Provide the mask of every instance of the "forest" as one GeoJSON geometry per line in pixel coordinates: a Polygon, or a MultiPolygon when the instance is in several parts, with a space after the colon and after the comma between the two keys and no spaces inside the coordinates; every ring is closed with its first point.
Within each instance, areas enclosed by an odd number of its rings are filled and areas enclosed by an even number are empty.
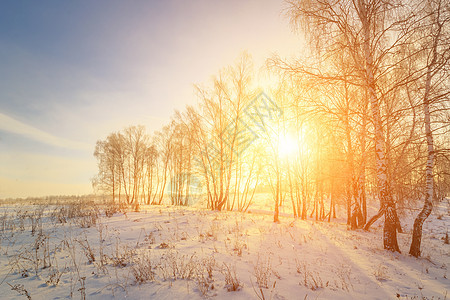
{"type": "Polygon", "coordinates": [[[153,133],[143,126],[130,126],[97,141],[94,154],[98,163],[98,174],[91,180],[95,190],[109,196],[112,202],[139,210],[139,206],[168,204],[176,206],[200,205],[215,211],[247,211],[256,200],[256,195],[266,193],[272,200],[273,222],[279,222],[281,207],[295,218],[329,222],[336,217],[336,206],[344,208],[347,225],[352,229],[368,229],[379,219],[383,220],[383,248],[395,252],[400,252],[396,234],[403,231],[398,209],[416,209],[409,254],[416,257],[421,255],[422,228],[434,205],[450,195],[450,100],[450,2],[441,0],[410,1],[352,0],[335,1],[331,0],[305,1],[288,0],[283,14],[289,19],[293,29],[307,41],[307,53],[292,60],[274,55],[268,58],[263,66],[254,66],[250,52],[243,52],[234,63],[226,66],[207,83],[194,85],[197,103],[175,113],[168,124],[153,133]],[[367,212],[370,204],[379,208],[373,216],[367,212]]]}

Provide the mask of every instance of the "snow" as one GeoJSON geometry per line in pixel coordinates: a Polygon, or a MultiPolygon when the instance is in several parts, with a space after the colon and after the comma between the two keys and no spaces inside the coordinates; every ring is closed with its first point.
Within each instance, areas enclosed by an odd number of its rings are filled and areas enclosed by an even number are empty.
{"type": "MultiPolygon", "coordinates": [[[[350,231],[342,219],[326,222],[296,220],[285,213],[280,218],[280,223],[273,223],[273,216],[266,210],[257,207],[249,213],[211,211],[199,208],[164,206],[141,206],[140,211],[119,212],[108,218],[100,208],[98,218],[73,216],[62,223],[57,218],[62,207],[75,209],[76,205],[22,205],[3,204],[0,209],[0,294],[2,299],[26,299],[26,292],[33,299],[66,299],[70,298],[103,299],[201,299],[206,298],[218,299],[446,299],[450,290],[448,268],[450,261],[450,246],[442,241],[450,225],[449,203],[444,201],[435,207],[433,213],[425,223],[422,244],[422,257],[417,259],[408,255],[412,226],[416,211],[403,212],[402,223],[405,234],[399,234],[399,244],[403,253],[392,253],[382,249],[382,222],[375,223],[369,232],[361,230],[350,231]],[[230,291],[233,279],[239,283],[236,291],[230,291]],[[142,282],[137,282],[135,274],[141,274],[142,282]],[[40,210],[43,215],[38,219],[40,210]]],[[[64,210],[67,216],[71,210],[64,210]]]]}

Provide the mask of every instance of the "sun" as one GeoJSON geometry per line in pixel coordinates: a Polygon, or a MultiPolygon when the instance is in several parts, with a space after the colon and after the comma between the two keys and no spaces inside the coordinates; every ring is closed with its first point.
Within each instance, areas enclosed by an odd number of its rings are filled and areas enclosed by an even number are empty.
{"type": "Polygon", "coordinates": [[[296,140],[294,139],[289,135],[283,135],[279,137],[278,146],[278,153],[280,157],[288,157],[294,155],[298,150],[298,146],[296,140]]]}

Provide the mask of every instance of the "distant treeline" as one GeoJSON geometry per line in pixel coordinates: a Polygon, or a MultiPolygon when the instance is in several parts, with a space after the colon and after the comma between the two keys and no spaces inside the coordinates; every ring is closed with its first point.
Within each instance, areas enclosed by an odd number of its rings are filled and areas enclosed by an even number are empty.
{"type": "Polygon", "coordinates": [[[30,204],[34,205],[34,204],[38,205],[45,204],[52,205],[63,204],[76,203],[83,202],[81,203],[96,202],[103,202],[111,199],[106,197],[92,194],[93,195],[57,195],[37,197],[8,198],[0,199],[0,204],[30,204]]]}

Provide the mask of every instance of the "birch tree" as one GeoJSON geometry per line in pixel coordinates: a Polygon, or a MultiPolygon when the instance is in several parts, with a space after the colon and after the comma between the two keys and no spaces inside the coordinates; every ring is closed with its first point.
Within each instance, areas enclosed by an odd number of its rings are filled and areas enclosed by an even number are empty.
{"type": "Polygon", "coordinates": [[[424,3],[423,11],[425,14],[425,25],[418,21],[419,29],[422,33],[425,28],[425,40],[422,45],[426,61],[425,78],[422,101],[423,109],[425,133],[427,148],[427,159],[425,171],[425,198],[423,207],[414,222],[412,241],[409,252],[413,256],[418,257],[421,253],[421,246],[422,228],[423,224],[430,214],[433,207],[433,199],[435,194],[434,185],[435,147],[433,136],[432,121],[431,111],[434,104],[443,98],[448,100],[448,91],[445,86],[445,77],[448,81],[448,74],[444,68],[448,68],[450,59],[449,27],[450,19],[450,5],[447,1],[437,0],[429,0],[424,3]],[[440,83],[444,85],[444,90],[438,88],[440,83]]]}

